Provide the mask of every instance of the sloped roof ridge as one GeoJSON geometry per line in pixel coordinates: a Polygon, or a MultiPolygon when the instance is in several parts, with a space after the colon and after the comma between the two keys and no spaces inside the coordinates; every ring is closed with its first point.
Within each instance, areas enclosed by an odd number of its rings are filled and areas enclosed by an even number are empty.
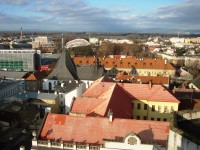
{"type": "Polygon", "coordinates": [[[56,64],[54,69],[53,70],[47,77],[47,79],[52,79],[50,78],[57,77],[59,79],[65,78],[70,80],[72,79],[79,80],[75,66],[73,63],[73,61],[70,56],[67,50],[63,50],[59,59],[56,64]]]}
{"type": "Polygon", "coordinates": [[[118,87],[126,94],[131,98],[134,98],[134,96],[128,92],[128,91],[123,88],[123,85],[125,83],[117,83],[118,87]],[[121,84],[122,86],[118,85],[121,84]]]}
{"type": "MultiPolygon", "coordinates": [[[[155,90],[155,92],[152,93],[151,96],[147,99],[152,100],[152,97],[154,97],[155,95],[160,92],[160,90],[162,90],[162,89],[168,92],[168,94],[174,98],[175,101],[174,102],[176,101],[180,103],[180,101],[172,94],[173,93],[168,90],[167,88],[164,87],[163,85],[156,85],[156,86],[158,86],[158,90],[155,90]]],[[[155,85],[154,85],[155,86],[155,85]]],[[[172,101],[171,102],[172,102],[172,101]]]]}
{"type": "MultiPolygon", "coordinates": [[[[108,94],[108,97],[106,99],[109,100],[108,104],[108,103],[104,113],[104,117],[106,114],[105,113],[107,112],[108,109],[108,107],[111,101],[110,101],[113,95],[113,93],[117,84],[116,82],[113,86],[110,87],[110,89],[103,93],[98,98],[101,98],[101,96],[104,96],[106,93],[110,93],[110,94],[108,94]],[[110,92],[111,92],[111,93],[110,92]]],[[[104,101],[105,102],[105,101],[104,101]]]]}
{"type": "Polygon", "coordinates": [[[33,73],[29,75],[25,80],[29,81],[30,80],[36,80],[36,77],[33,73]]]}

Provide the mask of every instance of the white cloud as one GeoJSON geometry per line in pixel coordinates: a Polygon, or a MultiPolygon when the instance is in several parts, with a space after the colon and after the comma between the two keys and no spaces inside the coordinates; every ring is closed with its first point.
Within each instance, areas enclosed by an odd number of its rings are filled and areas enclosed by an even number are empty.
{"type": "Polygon", "coordinates": [[[131,10],[127,8],[104,9],[98,7],[92,7],[83,0],[39,0],[31,1],[33,0],[4,0],[3,3],[5,5],[15,5],[21,9],[23,9],[22,4],[30,15],[30,17],[20,16],[16,16],[13,12],[12,16],[5,13],[5,12],[1,14],[0,21],[1,21],[0,28],[2,28],[2,21],[4,25],[8,24],[10,26],[18,26],[19,23],[24,24],[28,26],[37,26],[43,29],[47,29],[47,24],[50,31],[59,28],[70,30],[74,30],[99,31],[134,31],[135,28],[167,28],[190,29],[200,29],[200,0],[186,0],[180,4],[172,5],[161,7],[147,14],[138,14],[134,13],[130,14],[131,10]],[[29,8],[25,7],[29,4],[29,8]]]}

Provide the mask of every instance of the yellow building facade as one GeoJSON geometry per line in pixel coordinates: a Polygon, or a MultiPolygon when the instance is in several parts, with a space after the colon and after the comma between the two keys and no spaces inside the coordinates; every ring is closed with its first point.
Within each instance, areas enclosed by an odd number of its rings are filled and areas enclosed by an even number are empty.
{"type": "Polygon", "coordinates": [[[133,100],[133,119],[150,120],[165,121],[169,121],[171,116],[171,113],[178,110],[179,103],[171,102],[160,102],[144,100],[133,100]]]}
{"type": "Polygon", "coordinates": [[[200,43],[200,38],[187,38],[186,40],[185,38],[185,43],[200,43]]]}

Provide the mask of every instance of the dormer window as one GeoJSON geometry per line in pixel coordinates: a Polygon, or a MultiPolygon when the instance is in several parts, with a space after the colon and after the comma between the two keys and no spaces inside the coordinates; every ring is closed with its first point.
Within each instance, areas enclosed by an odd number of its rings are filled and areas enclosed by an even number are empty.
{"type": "Polygon", "coordinates": [[[137,145],[141,144],[141,140],[136,134],[132,132],[133,133],[131,133],[125,137],[124,138],[124,143],[131,145],[137,145]]]}
{"type": "Polygon", "coordinates": [[[137,139],[134,137],[129,137],[128,142],[128,144],[133,145],[137,144],[137,139]]]}

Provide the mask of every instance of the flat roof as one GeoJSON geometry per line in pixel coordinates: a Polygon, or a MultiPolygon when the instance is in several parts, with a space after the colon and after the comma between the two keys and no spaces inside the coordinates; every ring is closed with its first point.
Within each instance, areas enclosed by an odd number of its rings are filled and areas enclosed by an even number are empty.
{"type": "Polygon", "coordinates": [[[2,79],[0,81],[0,91],[10,86],[12,86],[12,85],[17,83],[18,81],[19,83],[18,79],[17,82],[16,80],[2,79]]]}
{"type": "Polygon", "coordinates": [[[20,79],[24,77],[27,73],[28,72],[22,71],[0,71],[0,77],[4,77],[5,75],[5,78],[12,79],[20,79]]]}

